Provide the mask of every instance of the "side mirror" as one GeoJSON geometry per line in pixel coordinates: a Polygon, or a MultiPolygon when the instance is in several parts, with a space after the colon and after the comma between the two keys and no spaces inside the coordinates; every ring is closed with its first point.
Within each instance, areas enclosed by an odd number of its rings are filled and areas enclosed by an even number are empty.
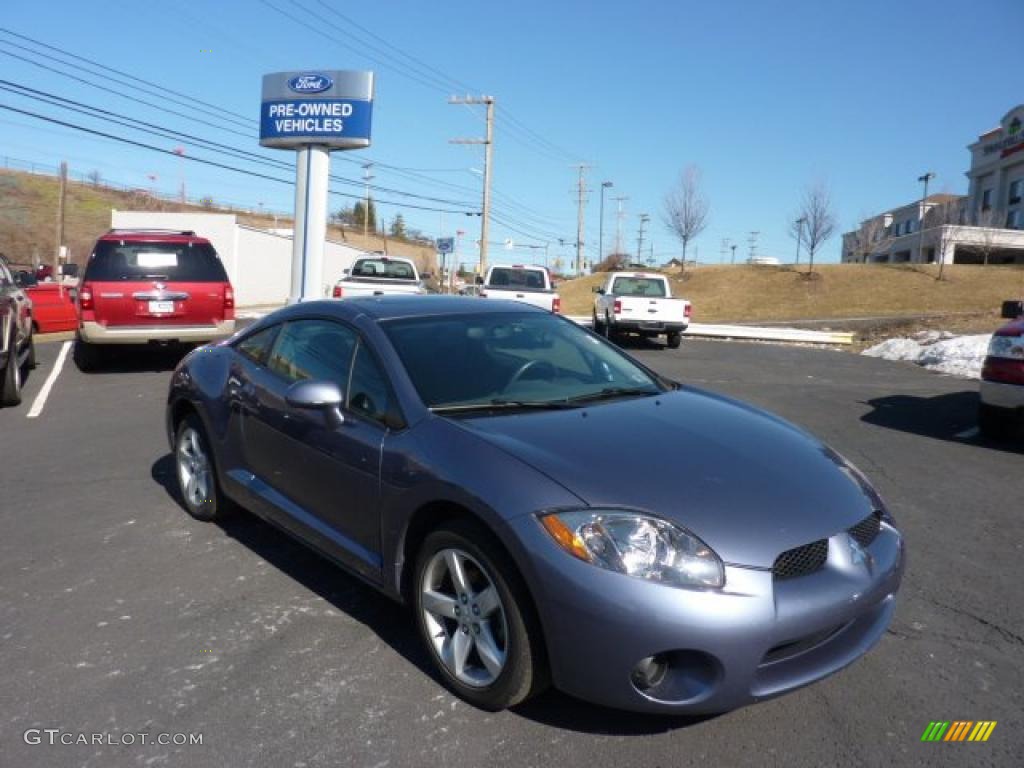
{"type": "Polygon", "coordinates": [[[599,286],[596,286],[592,289],[595,294],[599,294],[603,295],[605,292],[604,288],[599,286]]]}
{"type": "Polygon", "coordinates": [[[306,380],[294,383],[285,391],[285,401],[289,406],[299,409],[323,411],[329,420],[338,426],[345,421],[340,409],[344,402],[344,394],[338,385],[333,382],[322,380],[306,380]]]}
{"type": "Polygon", "coordinates": [[[1024,315],[1024,301],[1012,301],[1004,301],[1002,305],[1001,317],[1005,319],[1015,319],[1024,315]]]}
{"type": "Polygon", "coordinates": [[[475,284],[478,285],[482,285],[484,284],[484,280],[483,276],[479,275],[475,275],[475,284]]]}

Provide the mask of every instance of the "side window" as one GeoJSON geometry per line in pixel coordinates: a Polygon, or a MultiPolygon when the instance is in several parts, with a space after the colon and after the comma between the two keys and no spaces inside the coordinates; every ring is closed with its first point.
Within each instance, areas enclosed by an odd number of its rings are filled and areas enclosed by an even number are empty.
{"type": "Polygon", "coordinates": [[[290,381],[309,380],[322,380],[333,381],[344,391],[348,383],[351,362],[356,343],[356,332],[329,320],[311,319],[286,323],[274,344],[267,363],[268,368],[290,381]]]}
{"type": "Polygon", "coordinates": [[[349,410],[382,423],[391,403],[390,389],[386,377],[371,353],[364,345],[360,344],[356,354],[348,397],[349,410]]]}
{"type": "Polygon", "coordinates": [[[275,325],[246,337],[235,345],[237,352],[244,357],[258,364],[264,364],[270,347],[280,329],[280,325],[275,325]]]}

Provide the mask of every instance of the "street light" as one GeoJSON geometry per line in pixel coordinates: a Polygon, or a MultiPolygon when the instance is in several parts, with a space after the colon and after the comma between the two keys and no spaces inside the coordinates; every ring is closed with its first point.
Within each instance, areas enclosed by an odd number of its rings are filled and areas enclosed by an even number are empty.
{"type": "MultiPolygon", "coordinates": [[[[933,172],[927,172],[916,179],[923,184],[923,194],[919,222],[918,226],[919,230],[918,246],[919,250],[919,259],[922,264],[924,262],[923,247],[923,238],[924,220],[926,212],[926,208],[928,192],[928,182],[936,176],[933,172]]],[[[939,258],[942,259],[942,254],[938,254],[939,258]]]]}
{"type": "Polygon", "coordinates": [[[603,253],[604,213],[604,201],[605,189],[612,187],[613,183],[610,181],[605,181],[601,183],[600,210],[600,221],[599,244],[599,248],[598,261],[602,261],[604,257],[603,253]]]}

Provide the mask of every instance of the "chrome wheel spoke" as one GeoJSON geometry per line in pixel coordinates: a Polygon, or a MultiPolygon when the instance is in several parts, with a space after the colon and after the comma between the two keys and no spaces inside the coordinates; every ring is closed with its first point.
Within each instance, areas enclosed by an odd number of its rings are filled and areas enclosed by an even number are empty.
{"type": "Polygon", "coordinates": [[[480,631],[475,637],[475,645],[478,655],[489,673],[495,678],[499,675],[504,666],[505,660],[505,653],[498,648],[488,622],[480,624],[480,631]]]}
{"type": "Polygon", "coordinates": [[[474,604],[478,612],[474,611],[475,617],[482,619],[491,616],[494,612],[500,608],[500,600],[498,597],[496,588],[492,584],[477,594],[473,599],[474,604]]]}
{"type": "Polygon", "coordinates": [[[458,615],[457,609],[458,605],[457,599],[432,590],[425,590],[421,597],[423,609],[436,616],[446,618],[457,619],[458,615]]]}
{"type": "Polygon", "coordinates": [[[470,587],[464,571],[462,556],[454,550],[447,550],[445,553],[445,560],[452,582],[457,593],[461,595],[470,593],[470,587]]]}

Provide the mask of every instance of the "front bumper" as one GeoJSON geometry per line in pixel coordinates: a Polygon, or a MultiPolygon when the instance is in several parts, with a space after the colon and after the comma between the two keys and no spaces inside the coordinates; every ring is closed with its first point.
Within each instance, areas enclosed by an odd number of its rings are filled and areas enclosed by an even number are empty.
{"type": "Polygon", "coordinates": [[[511,522],[528,553],[530,580],[544,629],[555,685],[565,692],[594,703],[636,711],[687,714],[723,712],[790,691],[826,677],[858,659],[881,638],[891,619],[905,563],[904,545],[900,533],[886,523],[868,548],[866,561],[853,563],[845,532],[831,537],[827,564],[811,575],[775,582],[771,572],[727,565],[724,589],[702,591],[669,587],[610,572],[572,558],[555,546],[531,514],[511,522]],[[670,662],[663,682],[643,693],[633,682],[632,672],[640,660],[659,654],[670,662]]]}
{"type": "Polygon", "coordinates": [[[79,335],[85,342],[93,344],[145,344],[151,342],[203,343],[225,338],[233,334],[235,330],[235,320],[231,319],[209,325],[163,325],[141,326],[106,326],[93,321],[82,321],[78,331],[79,335]]]}
{"type": "Polygon", "coordinates": [[[1020,385],[982,380],[980,384],[980,399],[982,403],[991,406],[1009,409],[1024,409],[1024,386],[1020,385]]]}

